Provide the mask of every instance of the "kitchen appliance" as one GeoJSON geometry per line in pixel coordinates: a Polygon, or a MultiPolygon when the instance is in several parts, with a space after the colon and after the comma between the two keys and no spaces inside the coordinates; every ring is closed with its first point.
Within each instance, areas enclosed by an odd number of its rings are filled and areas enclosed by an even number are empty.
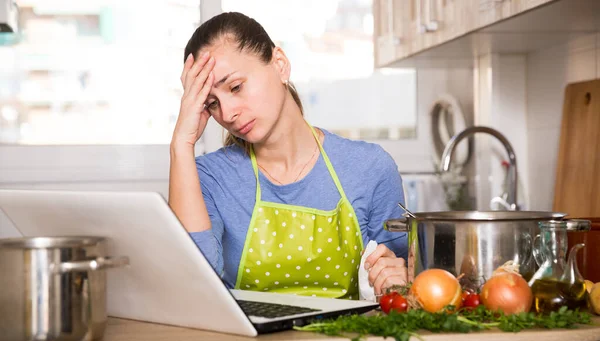
{"type": "Polygon", "coordinates": [[[495,269],[509,261],[519,265],[519,271],[526,280],[530,279],[536,268],[532,254],[533,246],[533,239],[539,232],[538,222],[562,219],[567,214],[554,212],[520,211],[450,211],[446,212],[413,212],[417,218],[407,217],[385,221],[384,227],[391,232],[408,232],[409,253],[408,260],[408,279],[410,283],[421,271],[432,268],[439,268],[447,270],[457,276],[463,274],[461,284],[468,288],[477,289],[490,277],[495,269]]]}
{"type": "Polygon", "coordinates": [[[128,257],[109,258],[105,253],[105,239],[98,237],[35,237],[0,239],[0,327],[0,340],[100,340],[103,336],[107,321],[106,296],[106,269],[128,265],[128,257]]]}

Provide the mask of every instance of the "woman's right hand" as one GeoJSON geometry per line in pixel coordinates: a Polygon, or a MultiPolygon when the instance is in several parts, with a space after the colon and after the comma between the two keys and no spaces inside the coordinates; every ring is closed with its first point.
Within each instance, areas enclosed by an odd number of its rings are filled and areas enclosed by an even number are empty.
{"type": "Polygon", "coordinates": [[[195,62],[192,54],[189,55],[184,64],[184,68],[180,79],[184,88],[184,93],[181,100],[180,110],[174,131],[171,144],[174,145],[189,144],[193,147],[203,133],[210,115],[205,105],[206,100],[214,83],[214,75],[212,71],[214,67],[215,63],[214,57],[210,57],[210,53],[206,52],[195,62]]]}

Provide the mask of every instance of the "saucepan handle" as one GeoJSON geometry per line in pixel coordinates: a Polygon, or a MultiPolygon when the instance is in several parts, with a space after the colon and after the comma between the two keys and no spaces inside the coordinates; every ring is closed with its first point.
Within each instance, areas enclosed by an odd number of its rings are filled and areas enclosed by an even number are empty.
{"type": "Polygon", "coordinates": [[[403,217],[402,218],[386,220],[384,223],[384,229],[391,232],[409,232],[409,225],[410,227],[409,219],[411,218],[403,217]]]}
{"type": "Polygon", "coordinates": [[[129,265],[129,258],[126,256],[121,256],[119,257],[99,257],[95,259],[82,261],[63,262],[56,264],[51,269],[53,273],[58,274],[73,272],[82,272],[100,270],[110,268],[114,268],[129,265]]]}

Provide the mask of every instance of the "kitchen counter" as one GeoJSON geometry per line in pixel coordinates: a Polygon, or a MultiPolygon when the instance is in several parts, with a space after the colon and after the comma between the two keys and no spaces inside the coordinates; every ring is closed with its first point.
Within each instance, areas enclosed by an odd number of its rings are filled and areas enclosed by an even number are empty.
{"type": "MultiPolygon", "coordinates": [[[[255,340],[259,341],[270,340],[296,340],[324,341],[349,340],[348,338],[328,337],[324,335],[306,332],[288,331],[263,335],[257,338],[251,338],[178,327],[113,318],[110,317],[103,341],[168,341],[172,340],[185,341],[196,341],[200,340],[207,341],[242,341],[255,340]]],[[[488,331],[465,334],[433,334],[426,332],[419,334],[427,341],[481,340],[492,341],[496,340],[505,341],[537,341],[541,340],[548,341],[563,341],[567,340],[590,341],[600,341],[600,317],[593,317],[594,326],[585,326],[572,330],[557,329],[549,330],[529,330],[516,333],[508,333],[497,331],[488,331]]],[[[367,341],[385,340],[381,337],[368,337],[367,341]]]]}

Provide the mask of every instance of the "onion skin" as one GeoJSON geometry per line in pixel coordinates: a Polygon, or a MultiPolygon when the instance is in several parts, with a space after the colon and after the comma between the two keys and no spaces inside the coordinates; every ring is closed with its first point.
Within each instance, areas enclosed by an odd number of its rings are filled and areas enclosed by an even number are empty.
{"type": "Polygon", "coordinates": [[[440,269],[429,269],[422,272],[416,277],[411,286],[410,292],[416,299],[424,310],[432,313],[439,312],[443,312],[446,306],[451,305],[455,307],[455,309],[459,309],[462,303],[462,289],[457,278],[447,271],[440,269]]]}
{"type": "Polygon", "coordinates": [[[523,312],[529,312],[533,301],[533,294],[528,284],[520,275],[513,273],[499,273],[492,277],[483,285],[480,296],[483,304],[489,310],[495,312],[499,310],[503,311],[505,315],[517,314],[523,312]]]}

